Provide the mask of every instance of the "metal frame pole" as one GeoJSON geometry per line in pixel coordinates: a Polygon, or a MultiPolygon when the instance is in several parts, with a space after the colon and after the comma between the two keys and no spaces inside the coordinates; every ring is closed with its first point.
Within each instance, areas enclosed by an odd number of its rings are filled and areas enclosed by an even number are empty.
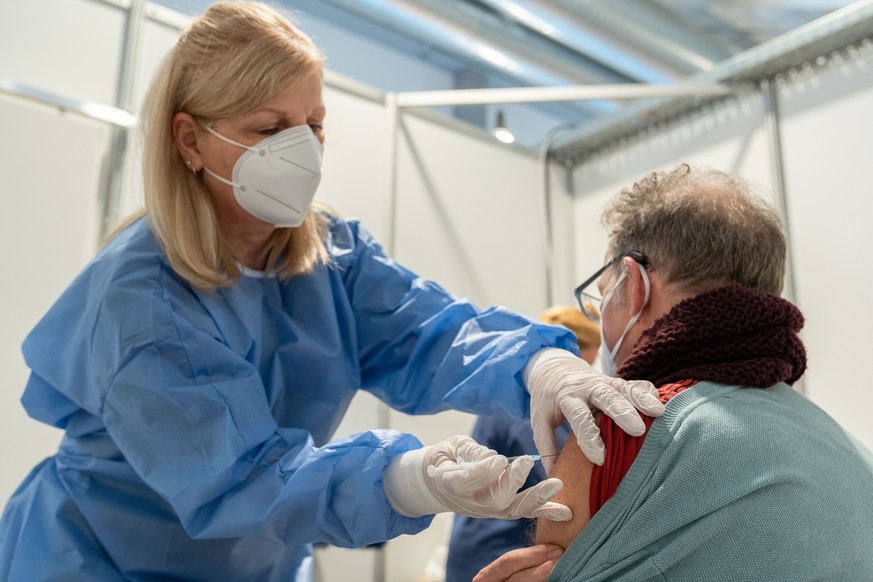
{"type": "Polygon", "coordinates": [[[400,108],[457,105],[473,105],[573,101],[608,99],[632,99],[656,97],[707,96],[723,96],[735,93],[737,88],[715,83],[711,84],[697,83],[681,83],[660,85],[654,84],[607,84],[558,87],[524,87],[411,92],[397,93],[397,103],[400,108]]]}
{"type": "Polygon", "coordinates": [[[124,128],[136,127],[137,117],[128,111],[99,103],[69,98],[31,87],[6,79],[0,78],[0,93],[54,108],[61,112],[73,114],[88,119],[124,128]]]}
{"type": "MultiPolygon", "coordinates": [[[[761,94],[764,101],[764,123],[767,136],[770,162],[772,173],[772,188],[776,205],[782,220],[787,249],[786,253],[785,294],[791,302],[797,304],[797,291],[791,239],[789,205],[786,186],[781,131],[781,119],[779,111],[779,95],[774,82],[769,79],[763,79],[760,83],[761,94]]],[[[799,392],[805,394],[805,387],[802,377],[794,386],[799,392]]]]}
{"type": "MultiPolygon", "coordinates": [[[[124,187],[123,180],[130,133],[129,128],[116,126],[112,128],[111,145],[107,154],[104,176],[99,198],[100,218],[99,229],[99,239],[104,238],[117,217],[118,209],[124,187]]],[[[134,90],[137,68],[141,46],[141,37],[145,16],[146,0],[131,0],[130,6],[127,10],[127,15],[117,91],[116,102],[117,107],[128,112],[133,111],[134,90]]]]}
{"type": "MultiPolygon", "coordinates": [[[[393,257],[396,250],[396,235],[398,191],[397,184],[397,166],[400,118],[401,110],[398,106],[397,93],[390,92],[385,95],[385,102],[387,114],[387,157],[386,169],[388,197],[385,206],[385,250],[388,257],[393,257]]],[[[387,567],[387,557],[385,553],[385,546],[375,549],[374,566],[374,582],[382,582],[386,581],[387,567]]],[[[390,409],[385,403],[377,402],[376,421],[378,428],[390,428],[390,409]]]]}
{"type": "Polygon", "coordinates": [[[389,256],[396,252],[396,239],[397,191],[397,165],[399,138],[399,128],[401,116],[401,108],[398,103],[398,93],[386,93],[386,105],[388,120],[388,151],[387,159],[388,197],[385,220],[386,236],[386,251],[389,256]]]}
{"type": "Polygon", "coordinates": [[[761,90],[764,101],[765,111],[764,119],[767,136],[770,162],[772,173],[772,186],[775,202],[783,223],[783,227],[788,244],[788,251],[786,269],[786,294],[791,301],[797,301],[795,280],[790,242],[791,238],[789,207],[785,178],[782,144],[778,94],[775,86],[769,79],[761,80],[761,90]]]}
{"type": "Polygon", "coordinates": [[[555,305],[557,301],[555,295],[555,276],[554,226],[551,187],[551,178],[550,153],[556,139],[560,134],[573,128],[573,124],[565,123],[557,126],[548,132],[539,151],[539,161],[542,172],[542,192],[541,209],[543,214],[544,242],[544,251],[545,257],[544,264],[546,288],[545,287],[546,298],[549,306],[555,305]]]}

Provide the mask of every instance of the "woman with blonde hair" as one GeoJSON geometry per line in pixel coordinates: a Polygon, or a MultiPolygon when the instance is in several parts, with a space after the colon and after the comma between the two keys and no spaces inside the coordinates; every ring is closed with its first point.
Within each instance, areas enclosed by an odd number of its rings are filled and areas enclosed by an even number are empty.
{"type": "MultiPolygon", "coordinates": [[[[368,390],[399,411],[424,414],[452,408],[532,417],[547,448],[552,427],[567,416],[574,428],[594,426],[587,403],[614,402],[606,411],[638,433],[644,428],[631,403],[657,414],[660,408],[646,384],[611,384],[575,362],[575,338],[568,331],[541,325],[501,308],[481,311],[394,263],[358,222],[341,219],[312,201],[320,179],[325,110],[322,98],[323,56],[311,40],[279,13],[258,3],[217,3],[185,31],[152,82],[143,111],[145,212],[129,221],[79,275],[27,338],[23,350],[32,373],[22,400],[30,416],[66,431],[58,452],[35,468],[7,504],[0,526],[0,580],[130,580],[134,579],[309,580],[312,542],[358,547],[427,528],[435,512],[453,511],[476,516],[569,518],[568,508],[549,502],[562,485],[554,479],[517,494],[532,464],[528,458],[513,462],[463,436],[425,448],[414,436],[384,429],[330,440],[357,389],[368,390]],[[431,469],[468,461],[468,476],[431,469]],[[523,382],[526,372],[538,371],[537,381],[523,382]]],[[[597,436],[578,431],[581,446],[597,446],[597,436]]]]}

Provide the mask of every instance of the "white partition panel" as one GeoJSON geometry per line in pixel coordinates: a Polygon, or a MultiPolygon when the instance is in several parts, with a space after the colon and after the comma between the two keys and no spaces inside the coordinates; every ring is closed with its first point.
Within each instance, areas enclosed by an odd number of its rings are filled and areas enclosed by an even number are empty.
{"type": "Polygon", "coordinates": [[[599,220],[605,206],[622,188],[650,171],[669,169],[682,162],[711,167],[737,174],[762,187],[764,195],[771,191],[772,179],[767,138],[763,129],[764,109],[763,101],[758,94],[749,94],[721,104],[685,120],[643,136],[624,145],[598,155],[576,167],[573,173],[573,189],[576,195],[575,210],[575,254],[577,265],[577,278],[580,283],[603,264],[607,241],[606,233],[599,220]]]}
{"type": "Polygon", "coordinates": [[[808,396],[873,450],[873,425],[865,412],[873,408],[873,396],[860,364],[868,360],[873,344],[870,331],[873,327],[873,247],[869,241],[873,210],[873,51],[866,54],[835,61],[828,67],[784,85],[780,92],[781,109],[784,116],[783,133],[786,176],[799,305],[807,318],[803,336],[809,352],[809,367],[805,383],[808,396]]]}
{"type": "Polygon", "coordinates": [[[398,160],[397,258],[424,276],[437,280],[453,293],[471,298],[481,306],[500,304],[534,316],[545,306],[541,209],[538,201],[541,181],[536,158],[528,152],[477,136],[469,136],[439,122],[406,115],[403,119],[398,160]]]}
{"type": "Polygon", "coordinates": [[[73,99],[91,101],[112,105],[116,99],[126,11],[119,7],[93,0],[31,0],[25,1],[3,0],[0,4],[0,77],[73,99]]]}
{"type": "Polygon", "coordinates": [[[329,204],[343,216],[358,218],[377,239],[384,243],[388,234],[387,216],[389,167],[388,162],[388,117],[384,104],[371,101],[328,86],[324,95],[326,109],[325,138],[322,178],[317,197],[329,204]]]}
{"type": "Polygon", "coordinates": [[[0,293],[0,366],[3,372],[0,388],[0,507],[5,502],[35,464],[55,451],[62,432],[28,418],[19,401],[29,374],[21,353],[21,342],[94,252],[96,247],[98,210],[97,203],[101,169],[109,143],[109,130],[104,126],[11,98],[0,97],[0,117],[3,129],[0,133],[0,158],[2,162],[4,212],[0,212],[0,247],[6,250],[6,266],[0,293]]]}
{"type": "MultiPolygon", "coordinates": [[[[436,120],[404,115],[401,124],[398,157],[398,186],[396,258],[422,276],[436,281],[456,295],[471,298],[480,308],[501,304],[534,317],[546,306],[543,264],[542,225],[539,198],[541,175],[536,158],[528,152],[456,130],[453,124],[444,124],[436,120]]],[[[387,581],[422,580],[427,562],[445,560],[439,548],[447,543],[451,522],[450,515],[438,515],[430,529],[414,537],[401,537],[387,544],[387,581]]],[[[472,416],[455,412],[413,417],[391,411],[390,427],[415,434],[428,445],[455,434],[468,433],[474,420],[472,416]]]]}
{"type": "MultiPolygon", "coordinates": [[[[419,275],[436,281],[454,294],[471,299],[482,308],[499,303],[534,317],[546,306],[540,197],[542,174],[535,155],[462,130],[450,120],[403,114],[398,136],[395,258],[419,275]]],[[[334,205],[343,215],[359,217],[381,242],[388,243],[388,149],[387,116],[384,107],[335,90],[326,91],[329,116],[324,173],[320,197],[334,205]]],[[[450,515],[439,515],[428,530],[413,537],[405,536],[389,542],[385,548],[385,580],[392,582],[423,579],[428,562],[441,563],[451,524],[450,515]]],[[[425,443],[434,443],[454,434],[469,433],[475,417],[454,412],[414,417],[390,411],[388,427],[414,434],[425,443]]],[[[370,552],[327,548],[317,551],[323,580],[340,580],[354,572],[354,579],[368,579],[374,562],[365,558],[370,552]]],[[[360,421],[375,412],[373,398],[362,393],[353,402],[353,411],[339,428],[340,434],[374,426],[360,421]]]]}
{"type": "MultiPolygon", "coordinates": [[[[35,464],[55,451],[61,432],[29,419],[19,403],[29,372],[24,363],[20,347],[26,335],[96,250],[99,219],[98,195],[112,137],[108,126],[4,95],[0,101],[0,157],[3,161],[4,197],[10,207],[0,215],[0,240],[9,252],[11,263],[0,297],[0,360],[4,374],[0,398],[0,456],[4,464],[0,475],[0,505],[4,503],[35,464]]],[[[116,6],[90,0],[34,0],[30,2],[0,2],[0,78],[75,100],[92,101],[110,105],[115,103],[126,12],[116,6]]]]}
{"type": "Polygon", "coordinates": [[[166,15],[169,22],[165,22],[145,17],[141,31],[139,50],[137,51],[133,101],[134,110],[139,110],[152,78],[153,74],[169,51],[174,47],[183,27],[190,23],[191,18],[168,10],[149,3],[146,14],[166,15]]]}
{"type": "MultiPolygon", "coordinates": [[[[384,105],[326,86],[324,97],[327,114],[325,128],[326,136],[322,171],[323,175],[317,198],[327,203],[343,216],[358,218],[377,240],[384,241],[387,235],[386,224],[388,165],[386,156],[388,139],[387,118],[384,105]]],[[[344,580],[376,581],[377,562],[384,559],[379,550],[323,547],[315,551],[319,578],[324,582],[344,580]]],[[[359,392],[354,398],[346,415],[337,429],[336,436],[352,434],[379,427],[379,410],[382,405],[375,397],[365,392],[359,392]]]]}

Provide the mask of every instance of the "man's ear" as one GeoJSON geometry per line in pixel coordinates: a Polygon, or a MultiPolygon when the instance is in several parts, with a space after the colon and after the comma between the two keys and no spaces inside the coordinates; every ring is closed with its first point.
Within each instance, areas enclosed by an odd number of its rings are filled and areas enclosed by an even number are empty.
{"type": "Polygon", "coordinates": [[[199,172],[203,165],[202,158],[198,143],[198,130],[197,123],[191,115],[183,112],[179,112],[174,115],[172,125],[174,141],[185,164],[194,172],[199,172]]]}
{"type": "Polygon", "coordinates": [[[646,282],[643,277],[641,269],[645,268],[630,257],[624,257],[622,260],[628,282],[626,290],[626,303],[628,304],[630,313],[640,313],[645,305],[646,301],[646,282]]]}

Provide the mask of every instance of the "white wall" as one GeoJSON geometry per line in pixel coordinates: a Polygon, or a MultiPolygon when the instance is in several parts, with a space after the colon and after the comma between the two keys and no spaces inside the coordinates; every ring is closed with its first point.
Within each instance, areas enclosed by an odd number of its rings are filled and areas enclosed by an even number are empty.
{"type": "Polygon", "coordinates": [[[577,281],[581,282],[603,264],[607,242],[607,235],[600,221],[601,213],[607,202],[617,194],[624,185],[653,170],[669,168],[682,161],[709,166],[737,174],[769,190],[772,180],[769,162],[769,152],[763,125],[763,101],[759,95],[752,94],[727,102],[646,137],[599,155],[573,170],[573,188],[576,194],[574,213],[577,281]]]}
{"type": "Polygon", "coordinates": [[[95,248],[98,216],[96,194],[100,179],[100,166],[109,142],[107,127],[0,96],[0,114],[3,130],[0,134],[0,158],[2,162],[4,212],[0,212],[0,244],[5,250],[5,273],[0,291],[0,365],[4,377],[0,385],[0,458],[3,464],[0,474],[0,505],[4,503],[34,464],[54,452],[61,434],[59,430],[38,423],[28,418],[19,402],[28,374],[19,348],[24,337],[93,253],[95,248]]]}
{"type": "MultiPolygon", "coordinates": [[[[539,171],[535,156],[492,140],[472,137],[437,122],[405,115],[403,119],[398,160],[398,218],[396,257],[409,268],[436,281],[457,295],[471,298],[480,307],[502,304],[533,317],[546,306],[539,213],[539,171]]],[[[412,538],[405,536],[392,541],[387,546],[387,581],[420,580],[424,565],[433,552],[448,539],[451,517],[444,514],[437,516],[430,529],[412,538]]],[[[415,434],[428,445],[451,435],[470,432],[474,417],[460,413],[449,412],[433,416],[413,417],[391,411],[390,427],[415,434]]]]}
{"type": "Polygon", "coordinates": [[[809,76],[785,84],[780,91],[782,112],[785,118],[783,133],[790,224],[798,291],[798,303],[807,318],[803,336],[809,352],[809,369],[806,376],[806,394],[873,450],[873,425],[865,412],[873,407],[873,395],[866,385],[863,362],[868,360],[873,343],[870,332],[873,327],[873,249],[869,237],[873,206],[873,63],[873,50],[865,55],[837,61],[809,76]]]}
{"type": "MultiPolygon", "coordinates": [[[[786,78],[779,87],[790,240],[797,290],[797,303],[807,318],[802,337],[809,351],[809,368],[801,386],[809,397],[873,450],[873,426],[863,413],[873,406],[873,397],[856,365],[865,360],[871,347],[869,330],[873,324],[873,308],[868,300],[873,282],[873,252],[866,236],[873,203],[869,194],[873,173],[869,159],[873,144],[873,118],[870,114],[873,97],[873,55],[855,52],[855,57],[848,56],[831,66],[817,69],[807,68],[804,75],[786,78]]],[[[764,126],[764,100],[759,94],[750,94],[647,134],[596,156],[574,169],[577,281],[585,280],[603,261],[607,238],[598,218],[606,202],[625,185],[651,170],[670,168],[683,160],[735,173],[773,192],[769,147],[764,126]]]]}
{"type": "Polygon", "coordinates": [[[31,0],[24,2],[0,1],[0,77],[71,98],[113,105],[116,95],[124,28],[124,10],[95,1],[81,0],[31,0]]]}
{"type": "MultiPolygon", "coordinates": [[[[0,390],[0,498],[3,504],[34,464],[55,451],[61,432],[28,419],[19,402],[28,374],[19,347],[28,332],[95,251],[97,242],[98,206],[97,194],[111,134],[107,126],[16,99],[3,96],[0,100],[0,157],[2,164],[4,212],[0,213],[0,244],[6,249],[9,263],[0,292],[0,363],[4,378],[0,390]]],[[[76,99],[114,103],[123,19],[121,10],[92,2],[36,0],[29,2],[0,2],[0,77],[76,99]],[[68,27],[74,20],[90,23],[101,34],[93,34],[87,26],[68,27]],[[63,60],[55,43],[63,43],[63,60]]]]}
{"type": "MultiPolygon", "coordinates": [[[[9,211],[1,214],[2,244],[14,251],[1,299],[0,358],[5,373],[0,404],[0,497],[2,505],[34,464],[54,451],[61,433],[27,418],[18,401],[29,373],[20,355],[20,342],[94,252],[97,246],[100,181],[112,135],[108,127],[9,97],[0,99],[0,152],[9,211]]],[[[397,256],[406,266],[485,307],[498,302],[534,316],[545,306],[539,197],[541,173],[533,153],[496,143],[485,134],[464,129],[452,120],[404,114],[398,154],[397,256]]],[[[113,104],[124,20],[121,9],[83,0],[33,0],[27,3],[0,2],[0,74],[13,80],[68,97],[113,104]],[[65,46],[65,59],[57,58],[57,46],[65,46]]],[[[388,126],[385,105],[327,86],[325,93],[328,115],[324,178],[318,195],[345,215],[359,217],[380,241],[388,240],[388,126]]],[[[421,580],[427,559],[447,541],[450,517],[441,515],[426,533],[389,542],[385,554],[386,581],[421,580]]],[[[374,550],[330,549],[318,551],[324,581],[370,580],[380,558],[374,550]]],[[[428,444],[471,429],[473,417],[457,412],[417,418],[394,413],[387,416],[389,427],[411,432],[428,444]]],[[[134,92],[136,104],[140,104],[152,71],[179,32],[150,20],[145,25],[134,92]]],[[[381,405],[368,394],[358,396],[337,434],[357,432],[378,426],[381,405]]],[[[136,156],[127,159],[123,212],[141,205],[136,156]]]]}

